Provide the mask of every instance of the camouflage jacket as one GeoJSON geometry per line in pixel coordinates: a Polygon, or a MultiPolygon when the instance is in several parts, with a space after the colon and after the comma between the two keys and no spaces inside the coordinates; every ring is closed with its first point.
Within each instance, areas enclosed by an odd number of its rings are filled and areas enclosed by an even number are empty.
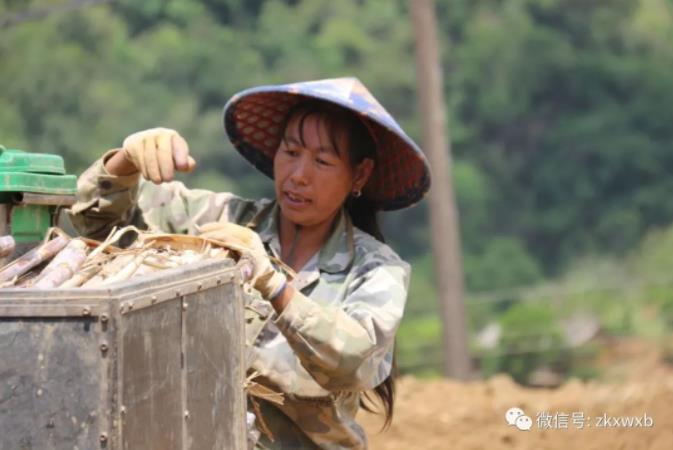
{"type": "MultiPolygon", "coordinates": [[[[260,383],[284,393],[285,403],[281,406],[262,401],[262,415],[274,438],[273,442],[263,435],[258,448],[287,449],[366,449],[367,441],[364,431],[355,421],[362,391],[374,388],[388,376],[391,370],[394,337],[402,316],[407,294],[410,268],[392,249],[352,225],[347,213],[341,211],[333,232],[324,246],[303,268],[292,282],[297,292],[279,316],[270,304],[260,298],[252,298],[247,309],[256,310],[259,320],[249,319],[246,326],[250,371],[258,371],[260,383]]],[[[78,180],[78,198],[70,213],[73,224],[82,234],[99,239],[104,238],[112,226],[129,224],[172,233],[196,233],[196,226],[213,221],[230,221],[249,226],[256,230],[270,253],[278,257],[280,253],[277,225],[278,206],[271,200],[247,201],[232,194],[185,188],[180,181],[158,185],[139,180],[138,176],[110,176],[99,159],[78,180]]]]}

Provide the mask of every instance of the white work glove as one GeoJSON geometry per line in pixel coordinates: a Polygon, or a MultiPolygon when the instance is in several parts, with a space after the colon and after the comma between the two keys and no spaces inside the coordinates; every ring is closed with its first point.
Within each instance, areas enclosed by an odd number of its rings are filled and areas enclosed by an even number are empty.
{"type": "Polygon", "coordinates": [[[189,147],[184,138],[174,130],[165,128],[154,128],[130,134],[123,142],[122,151],[126,160],[134,165],[141,173],[144,178],[157,184],[173,180],[175,171],[190,172],[196,166],[193,158],[189,156],[189,147]]]}
{"type": "Polygon", "coordinates": [[[201,237],[211,239],[240,252],[245,253],[253,260],[252,286],[259,291],[264,299],[273,300],[285,286],[287,282],[286,276],[274,268],[261,240],[258,234],[249,228],[228,222],[212,222],[199,227],[201,237]]]}

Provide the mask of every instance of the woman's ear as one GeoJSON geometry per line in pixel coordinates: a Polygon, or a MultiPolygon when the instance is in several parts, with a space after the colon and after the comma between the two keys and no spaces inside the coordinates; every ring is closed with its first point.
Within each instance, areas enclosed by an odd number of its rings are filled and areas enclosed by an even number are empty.
{"type": "Polygon", "coordinates": [[[367,182],[374,168],[374,160],[370,158],[366,158],[356,166],[354,179],[353,182],[353,190],[357,191],[363,189],[367,182]]]}

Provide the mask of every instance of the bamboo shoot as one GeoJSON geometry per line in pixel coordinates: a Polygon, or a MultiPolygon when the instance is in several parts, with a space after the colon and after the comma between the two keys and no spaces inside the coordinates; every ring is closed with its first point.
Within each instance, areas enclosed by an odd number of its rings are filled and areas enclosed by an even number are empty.
{"type": "Polygon", "coordinates": [[[57,236],[57,237],[31,250],[27,253],[17,259],[0,270],[0,283],[15,279],[41,263],[50,259],[67,245],[70,239],[64,236],[57,236]]]}
{"type": "Polygon", "coordinates": [[[73,276],[86,260],[88,245],[80,239],[72,239],[63,250],[58,253],[42,272],[38,280],[33,283],[33,287],[40,289],[46,289],[58,287],[73,276]]]}

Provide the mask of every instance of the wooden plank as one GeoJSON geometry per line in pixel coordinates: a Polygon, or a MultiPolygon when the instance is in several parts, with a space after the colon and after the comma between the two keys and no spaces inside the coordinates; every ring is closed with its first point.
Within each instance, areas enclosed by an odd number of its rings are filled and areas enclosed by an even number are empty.
{"type": "Polygon", "coordinates": [[[0,319],[0,449],[32,449],[59,450],[67,448],[92,449],[100,448],[99,434],[107,431],[109,424],[99,395],[107,389],[107,378],[100,376],[99,368],[107,364],[99,350],[99,325],[90,318],[49,320],[41,319],[0,319]]]}
{"type": "Polygon", "coordinates": [[[185,297],[186,309],[183,309],[184,326],[185,396],[186,406],[189,416],[185,422],[184,450],[229,449],[245,449],[245,398],[243,390],[244,373],[243,330],[243,318],[242,305],[234,285],[229,284],[219,289],[211,289],[185,297]]]}
{"type": "Polygon", "coordinates": [[[132,312],[121,316],[121,391],[122,425],[122,448],[128,450],[181,450],[182,435],[181,384],[181,310],[179,298],[171,302],[167,302],[132,312]]]}

